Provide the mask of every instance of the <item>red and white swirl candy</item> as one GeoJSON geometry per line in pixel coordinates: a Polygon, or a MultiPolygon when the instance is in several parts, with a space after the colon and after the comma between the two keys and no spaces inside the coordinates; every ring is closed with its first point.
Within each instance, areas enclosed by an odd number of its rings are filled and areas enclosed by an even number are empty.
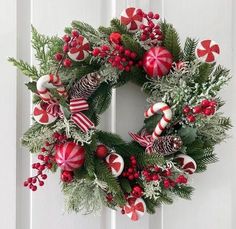
{"type": "Polygon", "coordinates": [[[33,109],[33,116],[35,120],[36,121],[41,124],[46,125],[47,125],[54,122],[57,118],[59,116],[56,116],[47,111],[50,105],[47,103],[42,102],[37,104],[36,104],[33,109]]]}
{"type": "Polygon", "coordinates": [[[67,143],[59,145],[56,149],[56,153],[55,158],[56,162],[61,169],[64,170],[68,171],[72,171],[79,168],[84,164],[85,156],[85,148],[73,142],[67,142],[67,143]]]}
{"type": "Polygon", "coordinates": [[[171,121],[172,117],[172,112],[169,106],[166,104],[162,102],[158,102],[151,106],[144,114],[145,118],[148,118],[161,111],[162,113],[163,111],[163,115],[161,119],[158,123],[153,133],[152,132],[152,137],[153,139],[157,139],[161,134],[162,132],[170,121],[171,121]]]}
{"type": "Polygon", "coordinates": [[[127,204],[124,207],[125,214],[132,220],[135,221],[139,220],[145,213],[146,211],[146,205],[142,198],[129,197],[127,200],[127,204]]]}
{"type": "Polygon", "coordinates": [[[84,37],[80,35],[77,37],[76,37],[72,44],[73,44],[73,47],[70,48],[68,54],[68,55],[72,60],[77,61],[81,61],[85,60],[88,56],[89,55],[90,45],[87,39],[84,37]]]}
{"type": "Polygon", "coordinates": [[[124,161],[122,157],[118,154],[114,153],[109,154],[106,158],[106,162],[114,177],[118,177],[122,172],[124,168],[124,161]]]}
{"type": "Polygon", "coordinates": [[[192,174],[196,171],[197,167],[197,165],[193,158],[192,158],[189,156],[184,154],[180,154],[175,158],[183,170],[187,173],[192,174]]]}
{"type": "Polygon", "coordinates": [[[214,63],[219,55],[220,53],[220,49],[218,44],[212,40],[208,39],[207,40],[203,40],[198,43],[196,50],[196,56],[202,61],[208,63],[214,63]]]}
{"type": "Polygon", "coordinates": [[[142,23],[143,19],[143,17],[139,14],[138,13],[138,9],[137,9],[133,7],[128,7],[130,8],[127,8],[122,11],[120,20],[121,24],[125,25],[130,32],[136,32],[139,28],[142,23]]]}
{"type": "Polygon", "coordinates": [[[144,54],[143,63],[144,70],[145,70],[147,74],[151,77],[161,77],[167,74],[170,70],[172,66],[173,59],[172,55],[166,48],[162,47],[154,47],[152,48],[144,54]]]}
{"type": "Polygon", "coordinates": [[[57,92],[62,96],[67,96],[67,93],[64,86],[63,85],[59,76],[60,75],[56,75],[50,74],[49,75],[45,75],[40,77],[37,82],[37,90],[39,95],[43,101],[47,102],[54,101],[54,100],[49,90],[47,89],[52,88],[56,88],[57,92]]]}

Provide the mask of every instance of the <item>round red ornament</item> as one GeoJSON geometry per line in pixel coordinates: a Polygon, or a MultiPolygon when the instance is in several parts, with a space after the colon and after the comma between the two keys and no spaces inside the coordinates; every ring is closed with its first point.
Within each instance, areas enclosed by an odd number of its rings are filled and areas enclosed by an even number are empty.
{"type": "Polygon", "coordinates": [[[192,174],[196,171],[197,167],[196,163],[190,156],[183,154],[179,154],[176,158],[176,159],[180,165],[182,169],[186,172],[190,174],[192,174]]]}
{"type": "Polygon", "coordinates": [[[171,69],[173,60],[172,55],[166,48],[162,47],[154,47],[152,48],[144,54],[143,63],[144,70],[145,70],[147,74],[151,77],[161,77],[167,74],[170,70],[171,69]]]}
{"type": "Polygon", "coordinates": [[[143,17],[139,14],[138,13],[138,9],[137,9],[133,7],[129,7],[122,11],[120,20],[121,22],[121,24],[125,25],[130,32],[136,32],[139,28],[143,20],[143,17]]]}
{"type": "Polygon", "coordinates": [[[106,158],[106,160],[107,164],[113,175],[113,176],[118,177],[122,172],[124,168],[124,162],[123,158],[118,154],[116,153],[113,153],[109,154],[106,158]]]}
{"type": "Polygon", "coordinates": [[[36,121],[41,124],[46,125],[47,125],[54,122],[57,118],[59,116],[54,116],[47,111],[47,109],[49,105],[48,103],[41,102],[37,104],[36,104],[33,109],[33,116],[35,120],[36,121]]]}
{"type": "Polygon", "coordinates": [[[125,214],[132,220],[135,221],[139,220],[145,213],[146,211],[146,205],[142,198],[129,197],[127,200],[127,204],[124,207],[125,214]]]}
{"type": "Polygon", "coordinates": [[[110,34],[109,38],[110,42],[114,43],[115,44],[119,44],[121,41],[121,34],[116,32],[114,32],[110,34]]]}
{"type": "Polygon", "coordinates": [[[61,169],[64,170],[68,171],[72,171],[79,168],[84,164],[85,156],[85,148],[73,142],[67,142],[64,144],[59,145],[56,149],[56,153],[55,158],[56,162],[61,169]]]}
{"type": "Polygon", "coordinates": [[[196,55],[198,58],[200,60],[207,63],[214,63],[219,55],[220,54],[220,50],[219,46],[215,41],[208,39],[207,39],[199,42],[196,49],[196,55]]]}
{"type": "Polygon", "coordinates": [[[78,37],[74,38],[73,43],[73,48],[72,46],[69,50],[68,55],[72,60],[77,61],[81,61],[85,60],[88,56],[89,54],[90,46],[88,40],[84,37],[80,35],[78,37]]]}
{"type": "Polygon", "coordinates": [[[106,157],[108,153],[108,149],[105,145],[101,144],[97,146],[96,151],[96,156],[100,158],[105,158],[106,157]]]}
{"type": "Polygon", "coordinates": [[[73,179],[74,174],[73,173],[72,171],[62,171],[61,176],[61,180],[66,183],[68,183],[72,181],[73,179]]]}

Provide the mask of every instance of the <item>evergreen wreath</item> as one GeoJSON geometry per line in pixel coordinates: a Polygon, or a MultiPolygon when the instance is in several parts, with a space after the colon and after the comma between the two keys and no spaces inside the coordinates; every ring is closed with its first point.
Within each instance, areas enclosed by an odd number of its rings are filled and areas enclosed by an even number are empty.
{"type": "Polygon", "coordinates": [[[204,172],[208,163],[214,163],[218,160],[213,147],[225,139],[227,130],[231,127],[230,119],[223,116],[219,109],[225,104],[217,94],[230,78],[228,69],[214,63],[220,51],[218,44],[211,40],[198,41],[187,37],[183,50],[177,33],[172,25],[160,20],[158,14],[145,13],[140,9],[130,7],[123,11],[120,19],[112,19],[109,27],[101,27],[97,30],[85,23],[73,20],[72,26],[65,29],[65,34],[62,39],[56,36],[52,37],[41,35],[32,26],[32,43],[39,67],[31,66],[27,63],[12,58],[8,59],[31,80],[26,85],[33,94],[33,123],[22,139],[22,144],[28,148],[31,153],[36,153],[40,162],[34,163],[31,167],[37,171],[36,175],[27,179],[23,184],[33,191],[37,191],[37,184],[42,187],[47,177],[45,172],[60,169],[62,189],[68,211],[81,211],[86,214],[99,210],[104,205],[113,209],[121,208],[121,212],[134,220],[138,220],[145,212],[154,213],[156,208],[164,203],[171,204],[175,195],[189,200],[194,189],[190,184],[190,174],[204,172]],[[139,85],[147,97],[148,108],[145,112],[145,120],[138,133],[130,133],[132,141],[126,142],[118,135],[97,129],[100,115],[110,106],[112,88],[120,87],[130,81],[139,85]]]}

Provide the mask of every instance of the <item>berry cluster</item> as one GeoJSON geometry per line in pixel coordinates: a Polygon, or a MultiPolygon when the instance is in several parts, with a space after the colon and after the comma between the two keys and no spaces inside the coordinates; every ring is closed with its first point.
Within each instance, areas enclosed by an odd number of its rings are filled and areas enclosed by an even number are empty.
{"type": "Polygon", "coordinates": [[[63,39],[64,43],[63,48],[62,47],[63,53],[59,52],[54,55],[55,60],[59,62],[60,62],[61,65],[62,63],[64,67],[68,68],[72,66],[72,63],[71,59],[67,58],[66,59],[67,54],[69,51],[71,47],[75,47],[77,46],[77,42],[75,40],[79,35],[79,34],[78,30],[72,30],[71,35],[65,34],[67,35],[64,35],[62,39],[63,39]]]}
{"type": "Polygon", "coordinates": [[[161,183],[165,189],[168,189],[175,186],[177,184],[185,184],[187,183],[187,179],[184,175],[180,175],[176,177],[175,176],[174,177],[170,168],[163,169],[157,166],[150,166],[142,171],[142,174],[146,182],[157,181],[161,183]]]}
{"type": "Polygon", "coordinates": [[[127,168],[122,174],[123,177],[126,177],[131,181],[135,179],[138,179],[139,177],[139,172],[137,170],[137,162],[135,156],[131,156],[130,159],[130,167],[127,168]]]}
{"type": "Polygon", "coordinates": [[[134,196],[136,198],[140,198],[143,194],[143,190],[140,185],[135,185],[132,189],[132,193],[131,191],[132,196],[134,196]]]}
{"type": "Polygon", "coordinates": [[[139,61],[138,64],[135,60],[137,56],[137,54],[129,49],[127,49],[123,46],[120,44],[119,44],[112,42],[114,43],[110,46],[106,45],[102,45],[101,47],[96,47],[92,52],[94,57],[99,57],[103,59],[106,59],[113,67],[119,69],[117,70],[129,72],[134,65],[141,67],[142,65],[142,61],[139,61]]]}
{"type": "Polygon", "coordinates": [[[191,123],[196,121],[196,116],[200,114],[204,115],[205,116],[210,116],[214,114],[216,110],[217,104],[218,103],[214,100],[209,100],[206,99],[202,100],[201,104],[198,105],[191,108],[187,105],[183,108],[183,112],[185,115],[188,122],[192,122],[191,123]]]}
{"type": "Polygon", "coordinates": [[[163,40],[163,35],[160,29],[160,27],[157,23],[156,21],[160,18],[159,14],[154,14],[153,12],[145,13],[140,9],[139,9],[137,13],[145,19],[146,19],[146,21],[145,23],[140,25],[140,28],[142,32],[140,38],[141,41],[145,42],[146,41],[150,41],[145,43],[153,46],[159,44],[157,43],[163,40]]]}
{"type": "MultiPolygon", "coordinates": [[[[41,164],[40,162],[34,163],[32,164],[32,168],[37,170],[37,175],[30,177],[24,182],[24,186],[27,187],[29,187],[32,191],[36,191],[37,189],[36,183],[38,182],[39,186],[43,186],[44,185],[44,181],[43,180],[47,179],[47,175],[43,172],[47,169],[51,169],[53,164],[54,158],[53,156],[47,155],[39,154],[38,157],[39,160],[43,162],[41,164]]],[[[42,152],[46,152],[47,151],[46,148],[42,148],[42,152]]],[[[47,145],[50,143],[46,143],[47,145]]]]}
{"type": "Polygon", "coordinates": [[[74,177],[74,173],[71,171],[62,171],[61,174],[61,180],[66,183],[68,183],[72,181],[74,177]]]}

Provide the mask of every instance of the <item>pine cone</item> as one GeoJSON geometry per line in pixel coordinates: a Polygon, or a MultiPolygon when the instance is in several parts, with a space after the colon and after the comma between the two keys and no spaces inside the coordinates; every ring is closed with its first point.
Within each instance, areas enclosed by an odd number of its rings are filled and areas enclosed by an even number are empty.
{"type": "Polygon", "coordinates": [[[162,136],[155,140],[153,144],[153,151],[164,155],[168,155],[172,154],[176,152],[181,148],[183,143],[180,137],[178,136],[170,135],[168,136],[162,136]]]}
{"type": "Polygon", "coordinates": [[[71,88],[69,93],[71,98],[81,98],[88,99],[95,91],[99,86],[101,82],[101,78],[99,74],[96,72],[92,73],[91,73],[84,76],[74,84],[71,88]]]}

